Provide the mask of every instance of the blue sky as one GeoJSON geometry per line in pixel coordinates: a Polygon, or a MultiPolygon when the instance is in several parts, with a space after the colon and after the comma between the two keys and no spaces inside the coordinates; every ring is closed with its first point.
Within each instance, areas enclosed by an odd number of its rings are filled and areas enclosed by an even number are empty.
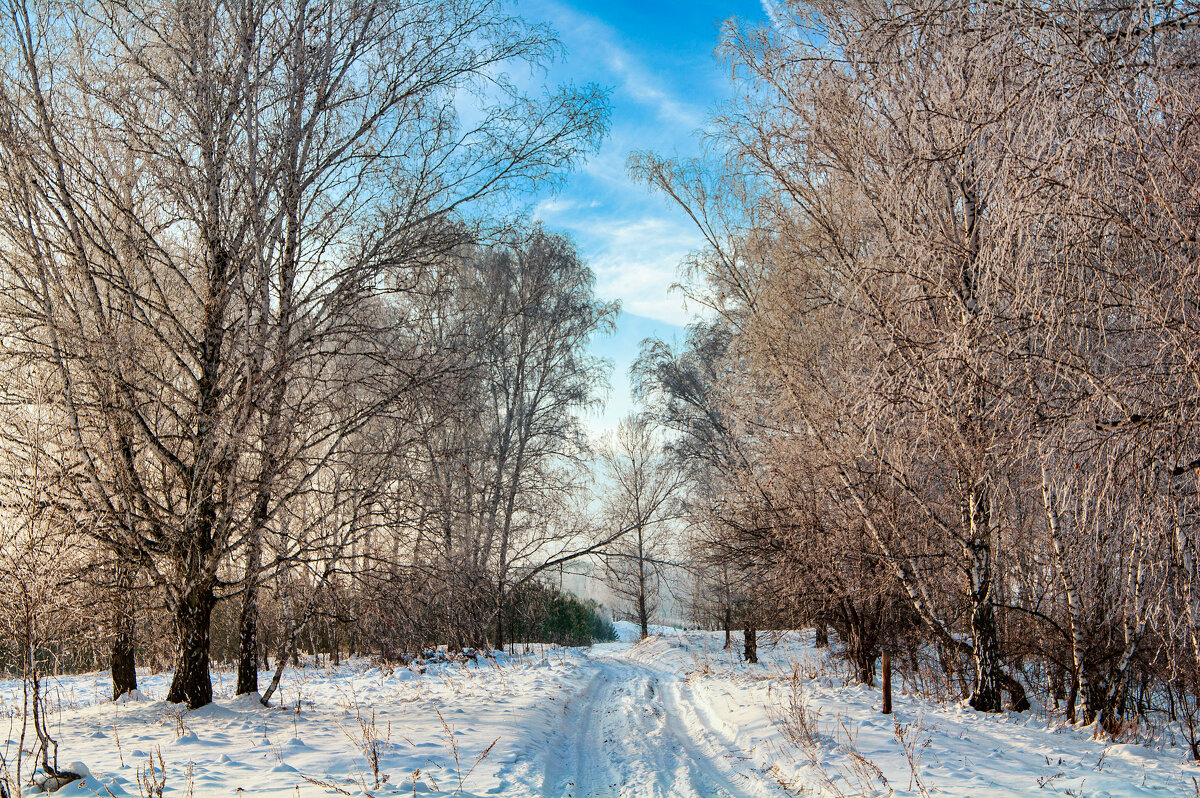
{"type": "Polygon", "coordinates": [[[599,430],[611,428],[630,408],[628,372],[641,340],[650,336],[678,339],[691,315],[679,294],[669,290],[682,257],[699,246],[700,238],[683,212],[627,177],[625,163],[631,150],[650,150],[663,155],[694,156],[701,150],[697,132],[711,113],[731,94],[725,67],[714,55],[722,22],[731,17],[760,23],[766,20],[761,0],[612,0],[524,0],[516,8],[527,20],[547,23],[557,31],[567,54],[550,68],[547,83],[598,84],[610,90],[611,130],[600,151],[553,196],[542,197],[532,212],[549,228],[569,234],[597,275],[597,291],[603,299],[620,299],[623,309],[616,334],[596,340],[594,352],[614,361],[611,394],[604,414],[589,418],[589,424],[599,430]]]}

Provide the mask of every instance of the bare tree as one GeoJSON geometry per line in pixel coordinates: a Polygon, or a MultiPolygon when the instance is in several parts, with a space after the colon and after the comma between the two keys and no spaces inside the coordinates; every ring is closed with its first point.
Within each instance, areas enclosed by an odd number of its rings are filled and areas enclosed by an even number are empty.
{"type": "Polygon", "coordinates": [[[592,292],[593,277],[567,240],[535,228],[511,246],[480,252],[473,290],[475,300],[490,309],[481,356],[482,461],[474,478],[477,491],[475,527],[469,547],[478,570],[491,574],[493,589],[494,646],[501,647],[505,640],[503,620],[508,591],[528,575],[528,566],[561,546],[553,519],[565,516],[565,501],[575,490],[587,449],[577,413],[595,400],[602,364],[585,352],[592,335],[613,325],[616,305],[597,301],[592,292]]]}
{"type": "MultiPolygon", "coordinates": [[[[388,444],[377,458],[387,489],[380,491],[377,514],[355,568],[364,589],[389,611],[372,610],[362,623],[392,656],[441,644],[457,649],[504,645],[506,619],[522,611],[513,605],[538,592],[523,589],[553,568],[597,550],[605,543],[575,506],[582,501],[589,453],[578,414],[595,402],[605,366],[586,352],[590,337],[611,325],[616,306],[595,299],[592,275],[567,240],[535,227],[518,227],[495,242],[465,245],[437,264],[411,329],[437,365],[437,377],[373,422],[373,439],[388,444]]],[[[626,530],[609,531],[608,540],[626,530]]]]}
{"type": "MultiPolygon", "coordinates": [[[[212,699],[208,671],[208,626],[221,564],[245,541],[243,633],[255,633],[255,594],[263,530],[374,409],[365,402],[332,415],[325,408],[342,391],[335,353],[361,326],[350,309],[380,287],[381,277],[411,272],[459,239],[447,216],[510,189],[533,185],[575,159],[603,130],[602,100],[591,88],[528,98],[500,77],[502,64],[540,61],[554,45],[547,32],[506,16],[492,3],[423,3],[399,9],[386,4],[230,3],[164,7],[142,14],[112,6],[73,5],[59,21],[41,20],[27,4],[12,5],[5,37],[12,59],[4,79],[2,152],[6,290],[17,337],[27,354],[53,366],[61,393],[57,418],[74,436],[76,508],[83,526],[102,536],[167,591],[180,646],[170,699],[200,706],[212,699]],[[453,104],[474,91],[481,113],[468,129],[456,124],[453,104]]],[[[254,688],[253,669],[243,668],[240,688],[254,688]]]]}
{"type": "MultiPolygon", "coordinates": [[[[59,742],[51,735],[47,699],[42,690],[44,676],[60,668],[68,648],[79,643],[90,620],[81,609],[89,595],[79,578],[88,565],[88,551],[80,544],[84,538],[55,500],[57,482],[66,477],[56,456],[66,444],[55,425],[47,422],[43,406],[7,406],[2,428],[4,441],[22,440],[35,442],[31,449],[9,446],[0,449],[0,482],[5,496],[0,514],[0,540],[6,553],[0,564],[0,636],[22,681],[20,735],[14,760],[0,763],[4,770],[2,784],[12,788],[12,794],[23,794],[23,769],[28,761],[30,776],[55,788],[80,777],[59,767],[59,742]]],[[[38,369],[18,368],[6,371],[5,398],[23,393],[10,390],[21,385],[36,393],[42,385],[38,369]]]]}
{"type": "Polygon", "coordinates": [[[622,420],[614,437],[600,452],[604,478],[609,485],[605,495],[606,513],[615,527],[630,530],[605,552],[610,587],[617,596],[631,603],[636,613],[642,639],[648,635],[649,622],[656,610],[665,568],[676,558],[672,555],[671,525],[680,518],[681,471],[667,458],[662,440],[655,434],[647,417],[631,416],[622,420]]]}
{"type": "Polygon", "coordinates": [[[802,547],[848,544],[887,569],[876,578],[842,584],[856,597],[900,595],[937,644],[971,661],[971,705],[997,711],[1002,687],[1023,707],[1025,687],[1008,669],[1039,675],[1024,659],[1033,655],[1070,674],[1069,714],[1081,700],[1085,719],[1117,730],[1134,669],[1152,670],[1147,644],[1192,602],[1190,554],[1180,534],[1195,518],[1192,455],[1192,303],[1178,289],[1192,286],[1195,213],[1183,195],[1193,183],[1194,146],[1183,132],[1183,96],[1194,97],[1196,37],[1190,4],[1098,8],[1072,3],[1015,6],[963,3],[916,10],[874,3],[783,5],[769,28],[728,30],[725,51],[746,91],[712,126],[723,162],[682,164],[636,155],[633,171],[683,204],[707,238],[707,247],[688,262],[691,293],[729,325],[736,377],[720,406],[743,456],[719,491],[736,504],[740,540],[776,541],[763,555],[785,571],[834,574],[792,554],[802,547]],[[1038,646],[1013,630],[1031,624],[1046,630],[1038,646]],[[823,525],[794,510],[816,506],[823,525]]]}

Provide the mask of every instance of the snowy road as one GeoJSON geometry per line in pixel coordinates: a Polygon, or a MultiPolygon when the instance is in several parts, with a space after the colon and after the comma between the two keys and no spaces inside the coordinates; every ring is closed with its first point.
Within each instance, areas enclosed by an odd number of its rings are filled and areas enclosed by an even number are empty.
{"type": "Polygon", "coordinates": [[[542,798],[747,798],[779,794],[761,775],[748,768],[729,741],[703,720],[707,713],[698,705],[689,684],[677,671],[654,669],[615,653],[588,657],[586,667],[595,672],[586,688],[569,701],[563,727],[566,736],[550,754],[541,788],[542,798]]]}

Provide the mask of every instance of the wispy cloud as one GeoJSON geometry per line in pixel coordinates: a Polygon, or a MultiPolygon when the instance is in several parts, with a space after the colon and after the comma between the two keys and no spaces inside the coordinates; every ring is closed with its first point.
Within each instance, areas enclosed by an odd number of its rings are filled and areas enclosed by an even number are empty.
{"type": "Polygon", "coordinates": [[[778,4],[773,0],[761,0],[761,5],[765,15],[772,25],[778,27],[779,23],[778,4]]]}
{"type": "Polygon", "coordinates": [[[577,213],[572,210],[558,211],[549,202],[538,206],[537,214],[549,227],[566,230],[573,236],[597,277],[597,292],[602,298],[619,300],[626,312],[680,326],[691,320],[694,308],[687,306],[681,293],[672,290],[672,284],[678,281],[678,265],[703,243],[700,235],[686,219],[662,212],[654,213],[656,202],[639,203],[636,209],[614,209],[577,213]]]}
{"type": "Polygon", "coordinates": [[[613,74],[621,78],[621,88],[629,97],[653,109],[660,120],[690,131],[703,125],[705,113],[704,109],[684,101],[665,90],[661,79],[655,78],[629,51],[607,40],[601,44],[606,52],[606,61],[613,74]]]}
{"type": "MultiPolygon", "coordinates": [[[[623,38],[622,34],[601,20],[554,0],[534,0],[539,12],[558,29],[567,47],[567,63],[560,65],[572,75],[613,87],[614,126],[601,151],[589,159],[558,195],[539,201],[533,213],[550,227],[571,233],[597,276],[597,292],[606,299],[619,299],[627,312],[674,324],[685,324],[690,316],[679,293],[671,291],[680,261],[702,243],[687,216],[629,178],[625,165],[630,150],[643,148],[668,150],[691,146],[694,131],[704,123],[705,108],[675,93],[667,76],[657,75],[623,38]]],[[[708,74],[687,75],[694,82],[715,79],[716,67],[708,74]]]]}
{"type": "Polygon", "coordinates": [[[698,233],[691,228],[672,219],[657,217],[630,221],[619,220],[599,225],[592,232],[608,242],[593,257],[592,266],[597,276],[597,291],[603,296],[620,299],[625,310],[631,313],[678,325],[686,324],[691,316],[680,293],[670,290],[678,278],[678,265],[691,252],[699,248],[702,242],[698,233]]]}
{"type": "MultiPolygon", "coordinates": [[[[687,157],[700,151],[696,133],[713,107],[727,96],[727,76],[712,55],[718,34],[719,14],[735,13],[724,1],[710,3],[700,12],[675,29],[660,8],[642,9],[631,4],[646,0],[611,0],[618,4],[590,14],[569,4],[584,0],[522,0],[522,15],[551,24],[559,32],[566,49],[565,60],[551,67],[550,81],[594,82],[611,89],[612,131],[600,150],[551,197],[541,197],[533,212],[547,227],[569,233],[597,276],[597,292],[602,298],[620,300],[623,310],[616,335],[592,346],[615,364],[610,405],[593,423],[597,428],[609,427],[630,405],[627,371],[645,334],[677,334],[702,309],[687,305],[681,293],[672,290],[681,262],[704,243],[687,214],[628,177],[625,164],[631,150],[648,150],[687,157]],[[651,32],[645,26],[651,22],[668,26],[651,32]]],[[[759,0],[741,0],[741,11],[757,19],[759,0]]]]}
{"type": "Polygon", "coordinates": [[[663,122],[685,128],[685,133],[703,124],[706,108],[678,95],[669,88],[663,78],[647,67],[639,54],[625,44],[619,31],[597,18],[554,0],[545,0],[538,4],[546,18],[552,20],[567,46],[567,62],[576,67],[586,67],[588,59],[597,58],[605,78],[614,80],[615,85],[610,85],[617,95],[630,99],[644,106],[663,122]]]}

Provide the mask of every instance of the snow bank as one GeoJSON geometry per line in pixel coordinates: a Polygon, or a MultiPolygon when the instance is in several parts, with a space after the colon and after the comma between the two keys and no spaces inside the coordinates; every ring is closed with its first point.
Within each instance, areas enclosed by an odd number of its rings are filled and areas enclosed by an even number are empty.
{"type": "MultiPolygon", "coordinates": [[[[615,621],[613,624],[619,642],[637,642],[640,638],[640,625],[629,621],[615,621]]],[[[648,630],[651,635],[658,635],[676,633],[680,632],[677,628],[673,627],[652,624],[648,626],[648,630]]]]}

